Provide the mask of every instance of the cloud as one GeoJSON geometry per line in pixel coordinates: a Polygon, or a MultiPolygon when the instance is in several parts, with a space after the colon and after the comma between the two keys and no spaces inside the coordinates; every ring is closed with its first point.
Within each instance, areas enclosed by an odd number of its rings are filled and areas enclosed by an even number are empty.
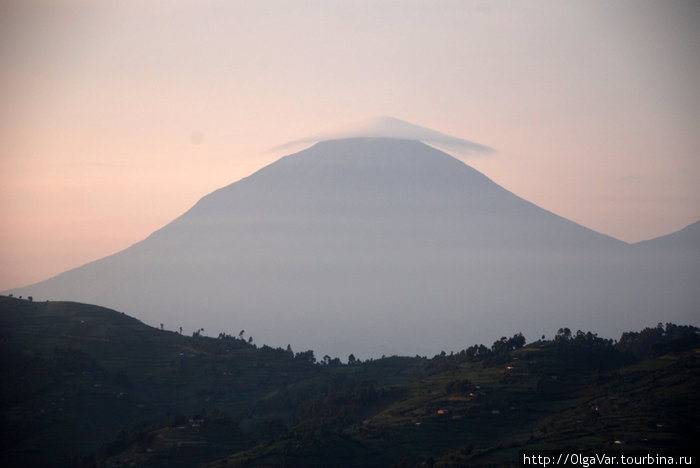
{"type": "Polygon", "coordinates": [[[320,141],[350,138],[390,138],[422,141],[426,144],[452,150],[461,153],[487,153],[495,151],[490,147],[413,124],[391,117],[385,116],[352,124],[344,127],[288,142],[270,149],[271,152],[287,149],[304,144],[314,143],[320,141]]]}

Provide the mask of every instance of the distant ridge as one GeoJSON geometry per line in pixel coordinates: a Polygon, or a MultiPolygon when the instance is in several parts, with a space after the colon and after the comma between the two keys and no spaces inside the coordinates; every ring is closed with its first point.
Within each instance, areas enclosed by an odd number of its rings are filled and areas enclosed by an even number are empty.
{"type": "Polygon", "coordinates": [[[657,248],[676,248],[674,249],[684,248],[698,251],[700,247],[700,221],[699,221],[685,227],[679,231],[655,238],[637,243],[638,246],[657,248]]]}
{"type": "Polygon", "coordinates": [[[700,301],[697,291],[699,256],[677,255],[630,245],[571,222],[514,195],[469,166],[443,152],[412,139],[362,137],[324,141],[298,153],[287,156],[241,180],[205,196],[188,212],[128,249],[34,285],[11,291],[38,299],[64,299],[99,304],[125,312],[153,325],[230,334],[245,329],[259,343],[315,350],[318,355],[369,357],[385,354],[429,355],[499,338],[504,322],[530,339],[551,334],[562,326],[613,336],[627,330],[669,321],[697,324],[700,301]]]}

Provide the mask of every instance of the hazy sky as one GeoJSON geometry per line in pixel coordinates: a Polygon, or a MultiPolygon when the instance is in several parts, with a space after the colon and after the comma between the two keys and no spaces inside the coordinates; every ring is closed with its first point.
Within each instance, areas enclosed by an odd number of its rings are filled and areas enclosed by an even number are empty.
{"type": "Polygon", "coordinates": [[[0,289],[26,285],[130,246],[184,212],[202,196],[249,174],[284,154],[267,149],[359,120],[388,115],[494,148],[496,152],[461,158],[509,190],[541,206],[601,232],[631,242],[666,234],[700,219],[700,156],[696,145],[700,115],[700,4],[696,1],[328,1],[0,0],[0,289]]]}

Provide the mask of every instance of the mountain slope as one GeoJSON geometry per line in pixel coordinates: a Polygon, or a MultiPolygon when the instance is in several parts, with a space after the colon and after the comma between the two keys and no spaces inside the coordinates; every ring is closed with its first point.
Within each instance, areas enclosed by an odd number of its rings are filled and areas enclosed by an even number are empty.
{"type": "Polygon", "coordinates": [[[541,209],[503,189],[478,172],[446,154],[416,141],[381,138],[357,138],[321,142],[302,152],[287,156],[246,178],[206,196],[184,215],[127,250],[15,292],[39,298],[67,299],[98,303],[122,310],[152,324],[231,333],[244,328],[261,342],[278,346],[311,347],[321,354],[375,356],[383,354],[430,354],[478,340],[498,338],[504,320],[533,338],[565,325],[612,334],[661,321],[695,322],[698,299],[687,279],[659,273],[657,266],[626,244],[593,231],[541,209]]]}
{"type": "Polygon", "coordinates": [[[697,253],[700,248],[700,220],[698,222],[691,224],[680,230],[666,235],[637,243],[635,246],[646,248],[684,250],[697,253]]]}

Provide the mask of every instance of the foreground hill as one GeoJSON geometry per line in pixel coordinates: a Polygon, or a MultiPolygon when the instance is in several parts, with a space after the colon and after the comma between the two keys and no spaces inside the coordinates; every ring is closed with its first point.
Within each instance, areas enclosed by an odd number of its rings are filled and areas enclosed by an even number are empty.
{"type": "Polygon", "coordinates": [[[149,324],[221,331],[249,330],[260,342],[277,346],[308,347],[320,354],[379,356],[383,354],[435,354],[443,348],[453,350],[478,340],[499,338],[504,322],[532,337],[551,332],[552,322],[613,334],[655,324],[658,320],[697,324],[700,301],[695,282],[700,272],[700,244],[683,254],[629,245],[586,228],[540,208],[511,193],[457,159],[417,141],[386,138],[354,138],[321,142],[303,151],[281,159],[246,178],[205,196],[190,210],[143,241],[119,253],[14,292],[41,300],[68,299],[100,304],[127,312],[149,324]]]}
{"type": "MultiPolygon", "coordinates": [[[[2,382],[0,397],[2,441],[0,462],[11,460],[15,467],[22,459],[30,466],[46,466],[47,462],[73,460],[80,455],[99,454],[103,443],[111,441],[120,430],[128,430],[138,423],[180,424],[198,413],[220,414],[233,424],[227,428],[235,434],[233,445],[225,445],[220,455],[248,446],[280,422],[287,424],[294,420],[298,403],[324,392],[337,381],[355,381],[355,371],[344,372],[339,360],[326,359],[327,366],[314,365],[315,359],[311,351],[295,353],[290,349],[258,348],[241,335],[236,337],[221,334],[217,339],[200,336],[198,332],[189,337],[179,333],[152,328],[122,313],[96,306],[70,302],[37,302],[0,296],[0,341],[2,382]]],[[[361,379],[371,379],[387,384],[415,377],[422,370],[404,365],[411,359],[398,358],[361,367],[361,379]]]]}
{"type": "Polygon", "coordinates": [[[2,371],[0,464],[7,466],[194,466],[201,464],[239,466],[284,465],[388,466],[394,464],[513,464],[519,449],[555,448],[649,450],[690,449],[697,438],[700,330],[670,324],[623,335],[617,343],[562,328],[553,341],[539,341],[526,345],[522,334],[496,341],[491,347],[472,346],[458,353],[409,358],[394,357],[362,362],[351,357],[347,365],[328,355],[316,362],[312,353],[255,346],[243,337],[222,335],[216,339],[155,329],[121,313],[95,306],[65,302],[36,302],[0,296],[2,371]]]}

